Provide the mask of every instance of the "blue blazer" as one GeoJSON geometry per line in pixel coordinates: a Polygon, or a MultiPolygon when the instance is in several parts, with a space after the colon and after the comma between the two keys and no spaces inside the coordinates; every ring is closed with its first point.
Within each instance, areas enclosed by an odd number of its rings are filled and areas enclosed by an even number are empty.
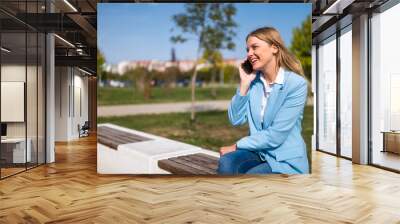
{"type": "Polygon", "coordinates": [[[241,125],[248,122],[250,131],[249,136],[244,137],[237,142],[237,148],[253,151],[257,152],[262,160],[268,162],[273,172],[289,174],[300,174],[309,173],[309,166],[307,157],[306,146],[301,134],[302,126],[303,113],[307,97],[307,81],[301,76],[291,71],[285,70],[283,84],[274,84],[271,94],[268,99],[267,108],[261,121],[261,103],[264,92],[263,88],[263,84],[260,78],[261,73],[259,71],[250,85],[247,95],[241,96],[238,88],[231,101],[228,111],[229,119],[233,126],[241,125]]]}

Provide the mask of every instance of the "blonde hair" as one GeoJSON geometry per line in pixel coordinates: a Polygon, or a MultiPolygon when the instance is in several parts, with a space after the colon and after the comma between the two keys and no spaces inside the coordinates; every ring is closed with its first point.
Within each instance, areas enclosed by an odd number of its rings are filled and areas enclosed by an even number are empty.
{"type": "Polygon", "coordinates": [[[297,57],[290,52],[285,46],[283,41],[279,33],[275,28],[271,27],[263,27],[257,29],[253,31],[246,36],[246,42],[250,36],[258,37],[257,38],[277,47],[278,51],[276,55],[277,67],[283,67],[304,77],[304,72],[301,64],[297,57]]]}

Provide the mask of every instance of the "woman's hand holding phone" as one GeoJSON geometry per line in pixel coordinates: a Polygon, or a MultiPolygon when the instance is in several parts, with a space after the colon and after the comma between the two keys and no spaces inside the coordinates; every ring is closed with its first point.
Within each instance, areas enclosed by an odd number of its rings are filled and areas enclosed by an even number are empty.
{"type": "Polygon", "coordinates": [[[242,96],[246,95],[252,81],[254,80],[256,76],[255,72],[252,68],[252,67],[251,63],[247,60],[245,60],[239,67],[239,73],[241,81],[240,84],[240,95],[242,95],[242,96]]]}

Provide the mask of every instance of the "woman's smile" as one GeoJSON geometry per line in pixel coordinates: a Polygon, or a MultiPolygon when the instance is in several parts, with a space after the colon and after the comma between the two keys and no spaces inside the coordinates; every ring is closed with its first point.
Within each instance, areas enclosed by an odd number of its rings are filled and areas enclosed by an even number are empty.
{"type": "Polygon", "coordinates": [[[253,65],[257,62],[258,62],[258,59],[254,58],[248,60],[251,62],[252,66],[253,65]]]}

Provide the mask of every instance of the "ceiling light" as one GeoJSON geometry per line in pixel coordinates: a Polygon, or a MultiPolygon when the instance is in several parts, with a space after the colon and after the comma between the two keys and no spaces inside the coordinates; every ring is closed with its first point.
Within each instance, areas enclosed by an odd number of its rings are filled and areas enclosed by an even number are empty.
{"type": "Polygon", "coordinates": [[[322,14],[326,15],[329,14],[342,14],[344,9],[346,8],[354,2],[356,0],[337,0],[327,8],[322,14]]]}
{"type": "Polygon", "coordinates": [[[90,76],[92,75],[92,74],[78,67],[78,71],[79,70],[84,73],[90,76]]]}
{"type": "Polygon", "coordinates": [[[63,1],[73,10],[73,11],[78,12],[78,11],[71,3],[66,0],[63,1]]]}
{"type": "Polygon", "coordinates": [[[327,14],[332,12],[329,12],[333,9],[335,9],[335,6],[336,8],[340,0],[336,0],[334,3],[325,10],[324,11],[322,14],[327,14]]]}
{"type": "Polygon", "coordinates": [[[10,53],[12,51],[4,47],[1,47],[1,51],[3,51],[7,53],[10,53]]]}
{"type": "Polygon", "coordinates": [[[74,48],[75,48],[75,45],[74,45],[60,36],[56,34],[54,34],[57,38],[61,40],[68,45],[74,48]]]}
{"type": "Polygon", "coordinates": [[[78,54],[79,55],[83,55],[83,49],[79,48],[77,48],[76,51],[78,54]]]}

